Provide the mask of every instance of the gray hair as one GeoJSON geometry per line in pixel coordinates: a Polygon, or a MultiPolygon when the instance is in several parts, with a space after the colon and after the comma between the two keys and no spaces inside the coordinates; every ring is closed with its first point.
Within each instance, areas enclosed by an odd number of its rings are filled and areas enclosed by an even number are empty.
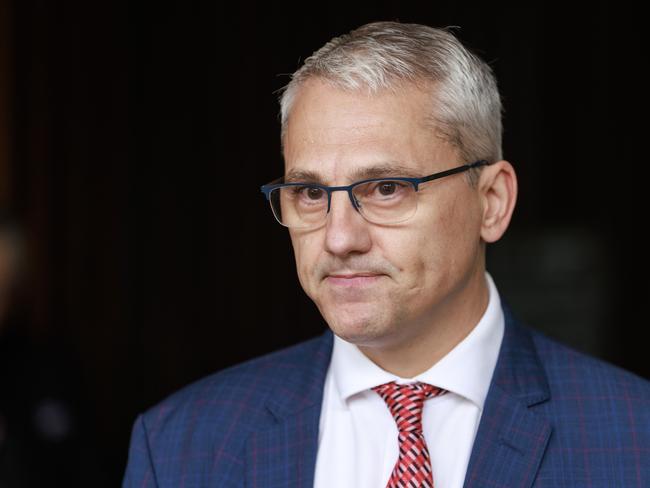
{"type": "Polygon", "coordinates": [[[423,25],[394,22],[376,22],[364,25],[346,34],[334,38],[305,60],[304,64],[293,75],[280,96],[281,136],[284,141],[289,114],[301,85],[310,78],[324,79],[337,88],[353,91],[366,90],[373,94],[385,89],[397,94],[401,84],[406,83],[427,87],[432,91],[433,110],[427,120],[434,125],[437,134],[458,149],[459,156],[465,163],[483,159],[493,162],[502,159],[501,139],[502,135],[501,115],[502,107],[495,77],[489,65],[466,49],[448,28],[438,29],[423,25]]]}

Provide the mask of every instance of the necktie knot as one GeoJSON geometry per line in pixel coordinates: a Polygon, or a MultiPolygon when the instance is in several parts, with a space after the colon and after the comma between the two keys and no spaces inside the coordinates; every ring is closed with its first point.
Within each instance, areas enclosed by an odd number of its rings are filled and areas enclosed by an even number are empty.
{"type": "Polygon", "coordinates": [[[413,432],[418,433],[422,431],[422,411],[425,400],[445,393],[447,391],[425,383],[419,382],[408,384],[398,384],[393,381],[382,385],[377,386],[372,388],[386,403],[395,421],[400,432],[413,432]]]}

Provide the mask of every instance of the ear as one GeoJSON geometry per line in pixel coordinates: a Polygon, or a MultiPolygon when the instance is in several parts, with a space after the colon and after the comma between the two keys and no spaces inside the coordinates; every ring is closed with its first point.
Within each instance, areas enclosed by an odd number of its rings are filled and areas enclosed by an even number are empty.
{"type": "Polygon", "coordinates": [[[512,165],[508,161],[502,160],[485,167],[481,173],[478,186],[482,207],[482,214],[481,237],[485,242],[490,243],[499,240],[506,230],[510,222],[515,206],[518,187],[516,174],[512,165]]]}

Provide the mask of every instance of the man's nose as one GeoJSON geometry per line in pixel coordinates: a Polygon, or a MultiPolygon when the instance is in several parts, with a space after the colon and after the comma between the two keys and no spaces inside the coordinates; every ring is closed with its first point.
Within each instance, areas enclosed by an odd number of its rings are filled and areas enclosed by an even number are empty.
{"type": "Polygon", "coordinates": [[[345,256],[351,253],[363,253],[368,251],[371,246],[371,239],[369,229],[369,224],[363,217],[354,207],[347,193],[340,190],[340,192],[332,192],[329,212],[327,216],[326,226],[325,247],[326,251],[339,256],[345,256]]]}

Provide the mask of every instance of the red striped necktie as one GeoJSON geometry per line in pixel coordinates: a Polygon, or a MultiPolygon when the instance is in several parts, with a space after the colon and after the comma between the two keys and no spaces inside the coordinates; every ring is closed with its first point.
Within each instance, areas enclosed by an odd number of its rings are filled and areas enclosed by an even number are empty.
{"type": "Polygon", "coordinates": [[[434,488],[430,458],[423,434],[422,425],[422,408],[425,400],[446,393],[446,391],[428,384],[419,382],[408,384],[399,384],[391,382],[372,388],[386,403],[397,424],[398,431],[399,455],[386,488],[434,488]]]}

